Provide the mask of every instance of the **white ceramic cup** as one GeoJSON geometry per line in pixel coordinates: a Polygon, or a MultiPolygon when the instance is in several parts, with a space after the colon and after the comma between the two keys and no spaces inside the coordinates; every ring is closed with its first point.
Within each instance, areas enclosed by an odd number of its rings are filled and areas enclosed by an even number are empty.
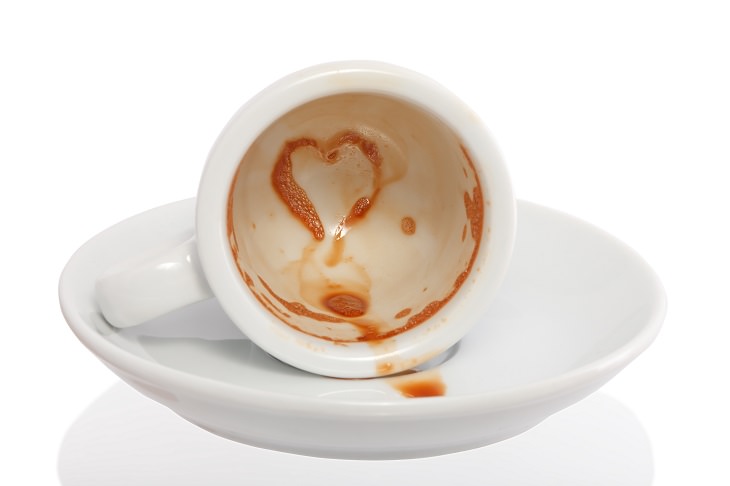
{"type": "Polygon", "coordinates": [[[215,296],[234,323],[256,344],[278,359],[309,372],[343,378],[383,376],[408,370],[446,351],[480,321],[500,285],[509,264],[515,232],[515,203],[507,170],[493,140],[477,116],[464,103],[436,82],[400,67],[373,61],[322,64],[290,75],[267,88],[242,107],[223,130],[208,156],[197,196],[196,234],[185,244],[115,266],[97,281],[96,293],[102,314],[115,327],[133,326],[196,301],[215,296]]]}

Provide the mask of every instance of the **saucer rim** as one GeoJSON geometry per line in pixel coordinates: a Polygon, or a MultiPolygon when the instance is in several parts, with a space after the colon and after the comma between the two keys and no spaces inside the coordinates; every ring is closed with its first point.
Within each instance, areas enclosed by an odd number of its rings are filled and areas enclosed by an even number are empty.
{"type": "Polygon", "coordinates": [[[518,218],[523,208],[544,213],[554,213],[609,240],[643,268],[654,297],[650,306],[652,311],[639,332],[622,346],[596,360],[552,377],[523,385],[470,395],[448,396],[398,401],[359,401],[295,395],[258,389],[210,379],[151,361],[123,349],[93,330],[78,313],[74,307],[74,294],[73,275],[79,256],[92,246],[100,235],[114,230],[137,218],[149,217],[150,213],[171,210],[173,206],[189,206],[191,217],[194,213],[195,199],[184,199],[148,210],[125,219],[99,233],[82,245],[72,256],[62,272],[59,284],[59,298],[62,312],[71,330],[84,345],[109,367],[148,383],[165,383],[174,389],[204,397],[208,401],[288,413],[302,416],[326,414],[333,418],[337,417],[380,420],[462,414],[485,414],[575,393],[580,389],[596,388],[607,381],[645,350],[654,340],[660,331],[666,312],[667,300],[665,291],[656,273],[635,250],[609,233],[575,216],[534,203],[522,200],[517,200],[518,218]]]}

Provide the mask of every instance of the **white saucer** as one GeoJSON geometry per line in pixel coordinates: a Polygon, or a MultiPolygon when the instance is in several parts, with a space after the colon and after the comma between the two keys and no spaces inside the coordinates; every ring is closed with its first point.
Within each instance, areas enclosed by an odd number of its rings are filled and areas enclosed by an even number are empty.
{"type": "Polygon", "coordinates": [[[287,366],[262,352],[235,328],[214,300],[197,304],[124,332],[110,327],[101,316],[93,296],[94,279],[109,266],[121,259],[186,239],[192,234],[194,199],[157,208],[127,220],[96,236],[75,253],[60,278],[60,300],[65,317],[77,337],[120,377],[142,393],[163,404],[190,421],[221,436],[265,448],[324,457],[371,459],[407,458],[443,454],[477,447],[511,437],[536,425],[546,417],[594,392],[651,344],[663,321],[666,303],[662,286],[649,266],[631,249],[600,230],[564,214],[523,201],[518,204],[519,227],[513,259],[507,279],[482,323],[447,354],[426,365],[426,370],[398,377],[363,380],[341,380],[312,375],[287,366]],[[443,396],[407,398],[399,391],[418,380],[445,385],[443,396]]]}

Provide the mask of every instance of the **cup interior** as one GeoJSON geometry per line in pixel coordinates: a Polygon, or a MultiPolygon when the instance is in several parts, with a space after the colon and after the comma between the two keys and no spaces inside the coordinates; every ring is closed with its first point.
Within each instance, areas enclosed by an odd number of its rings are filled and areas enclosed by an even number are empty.
{"type": "Polygon", "coordinates": [[[258,302],[280,321],[300,332],[337,343],[372,342],[391,337],[438,318],[455,301],[463,287],[475,278],[475,267],[489,215],[477,167],[455,132],[433,113],[411,101],[377,93],[355,92],[314,99],[288,112],[264,129],[243,155],[230,189],[228,209],[228,233],[232,255],[242,278],[258,302]]]}

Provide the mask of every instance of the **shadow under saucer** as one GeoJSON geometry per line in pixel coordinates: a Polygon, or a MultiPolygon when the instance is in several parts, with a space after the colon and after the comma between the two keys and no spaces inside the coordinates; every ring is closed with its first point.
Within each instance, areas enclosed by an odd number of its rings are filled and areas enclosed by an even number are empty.
{"type": "Polygon", "coordinates": [[[428,458],[385,461],[340,460],[301,456],[258,448],[221,438],[196,427],[165,407],[147,398],[120,382],[105,392],[87,408],[71,426],[62,442],[58,458],[59,477],[63,486],[100,485],[145,485],[174,484],[178,486],[209,484],[221,485],[245,484],[268,485],[295,484],[299,486],[324,485],[418,484],[422,486],[449,484],[494,484],[559,486],[598,485],[646,486],[652,484],[653,460],[649,438],[633,413],[615,399],[599,392],[552,416],[534,428],[516,437],[478,449],[428,458]]]}

